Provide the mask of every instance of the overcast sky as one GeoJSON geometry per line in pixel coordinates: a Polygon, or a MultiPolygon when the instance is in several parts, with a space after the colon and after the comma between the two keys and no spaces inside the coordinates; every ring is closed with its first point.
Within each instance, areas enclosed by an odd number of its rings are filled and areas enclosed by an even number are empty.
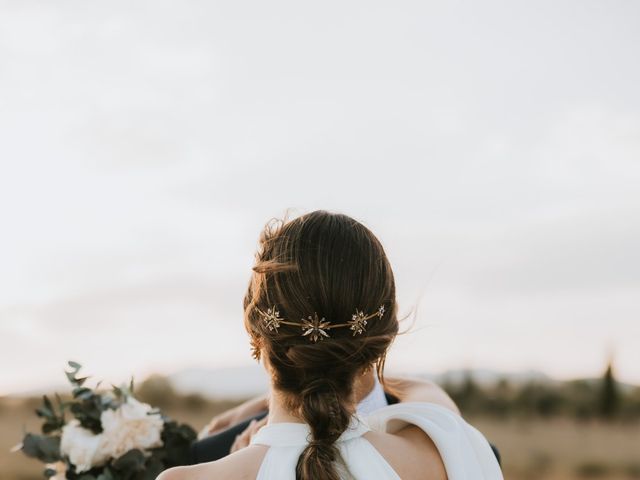
{"type": "Polygon", "coordinates": [[[390,369],[438,372],[450,368],[537,369],[559,378],[600,375],[611,352],[621,379],[640,384],[640,8],[636,1],[274,2],[48,2],[4,0],[0,10],[0,394],[57,383],[66,359],[77,359],[96,375],[113,381],[156,371],[167,373],[191,366],[218,367],[252,364],[240,307],[263,223],[292,207],[298,215],[319,208],[345,213],[363,222],[381,239],[394,269],[402,313],[419,306],[414,332],[398,339],[388,359],[390,369]]]}

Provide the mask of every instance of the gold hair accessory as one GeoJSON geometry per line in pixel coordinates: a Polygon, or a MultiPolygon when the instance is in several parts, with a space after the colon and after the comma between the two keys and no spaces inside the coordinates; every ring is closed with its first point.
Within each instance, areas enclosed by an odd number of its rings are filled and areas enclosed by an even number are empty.
{"type": "Polygon", "coordinates": [[[353,337],[357,334],[361,334],[366,330],[367,320],[377,316],[381,319],[385,312],[385,308],[382,304],[375,313],[367,315],[362,311],[357,309],[353,315],[351,320],[346,323],[336,324],[332,324],[323,317],[319,318],[316,312],[306,318],[302,318],[300,322],[290,322],[280,317],[279,312],[275,306],[268,308],[266,313],[256,307],[262,318],[263,324],[271,331],[278,333],[278,329],[282,324],[296,326],[300,326],[303,332],[301,335],[306,336],[314,343],[329,336],[327,330],[340,327],[349,327],[353,332],[353,337]]]}

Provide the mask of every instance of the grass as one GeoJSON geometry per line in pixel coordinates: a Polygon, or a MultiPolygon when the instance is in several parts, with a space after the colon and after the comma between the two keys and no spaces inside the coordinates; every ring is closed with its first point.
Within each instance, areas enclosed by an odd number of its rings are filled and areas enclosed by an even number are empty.
{"type": "Polygon", "coordinates": [[[501,449],[505,478],[516,480],[534,480],[538,479],[561,480],[580,480],[589,478],[608,479],[635,479],[640,468],[640,424],[612,424],[600,422],[577,422],[569,419],[539,420],[519,420],[513,419],[498,421],[485,418],[477,418],[470,421],[489,439],[501,449]]]}

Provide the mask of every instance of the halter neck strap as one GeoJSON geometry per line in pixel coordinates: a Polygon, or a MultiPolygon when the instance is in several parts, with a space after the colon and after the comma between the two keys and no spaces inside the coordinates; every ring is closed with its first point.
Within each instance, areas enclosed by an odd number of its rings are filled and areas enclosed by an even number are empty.
{"type": "MultiPolygon", "coordinates": [[[[308,424],[304,423],[284,422],[265,424],[251,439],[250,444],[257,444],[273,446],[298,446],[305,445],[311,441],[311,430],[308,424]]],[[[341,435],[336,442],[343,442],[354,438],[359,437],[371,429],[363,417],[353,413],[348,428],[341,435]]]]}

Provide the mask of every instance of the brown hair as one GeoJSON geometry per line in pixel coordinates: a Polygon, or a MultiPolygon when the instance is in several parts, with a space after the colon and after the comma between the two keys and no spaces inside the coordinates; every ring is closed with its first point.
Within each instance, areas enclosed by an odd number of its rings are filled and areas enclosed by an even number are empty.
{"type": "Polygon", "coordinates": [[[244,301],[244,322],[250,337],[254,358],[259,359],[261,351],[266,356],[271,368],[273,386],[282,394],[288,410],[296,414],[310,426],[312,438],[300,456],[296,469],[296,480],[340,480],[334,461],[344,464],[334,443],[349,425],[354,397],[354,383],[356,376],[375,364],[377,377],[384,385],[383,372],[387,350],[398,333],[397,305],[393,272],[381,243],[369,229],[349,216],[318,210],[291,220],[277,220],[268,222],[261,234],[252,277],[244,301]],[[314,343],[297,326],[281,325],[277,330],[270,330],[263,324],[261,313],[276,305],[281,317],[296,322],[315,313],[332,323],[345,323],[358,310],[368,313],[377,311],[384,304],[384,316],[369,319],[365,332],[356,336],[350,328],[334,328],[328,331],[331,337],[314,343]]]}

